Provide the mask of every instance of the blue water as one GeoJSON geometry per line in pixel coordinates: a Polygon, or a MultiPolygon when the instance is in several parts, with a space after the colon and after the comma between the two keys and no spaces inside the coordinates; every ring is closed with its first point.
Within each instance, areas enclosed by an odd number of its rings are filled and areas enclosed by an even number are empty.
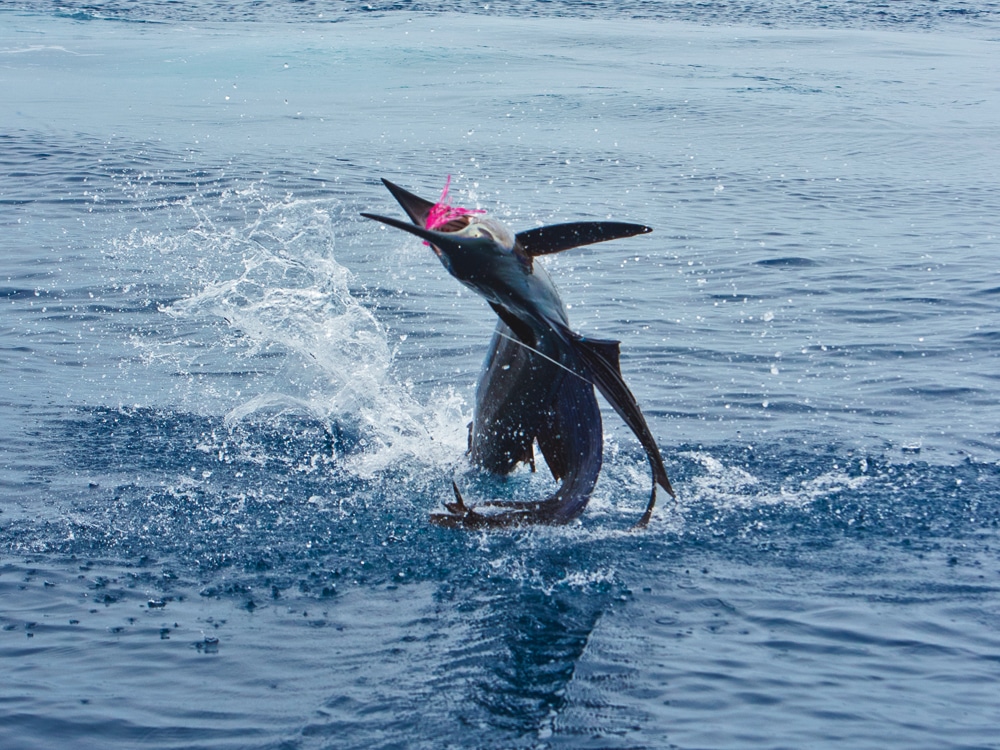
{"type": "Polygon", "coordinates": [[[999,748],[1000,716],[1000,196],[1000,5],[986,2],[508,3],[181,3],[3,3],[0,14],[0,748],[999,748]],[[662,500],[648,530],[633,532],[651,481],[641,448],[607,408],[605,470],[581,523],[564,528],[466,534],[429,525],[456,476],[470,497],[538,497],[552,488],[544,470],[499,481],[477,476],[463,461],[473,389],[494,321],[487,306],[452,280],[422,243],[359,218],[360,210],[401,215],[378,177],[434,198],[450,172],[456,202],[486,208],[515,227],[607,217],[653,225],[653,234],[544,258],[579,332],[623,340],[622,368],[662,448],[679,500],[662,500]]]}

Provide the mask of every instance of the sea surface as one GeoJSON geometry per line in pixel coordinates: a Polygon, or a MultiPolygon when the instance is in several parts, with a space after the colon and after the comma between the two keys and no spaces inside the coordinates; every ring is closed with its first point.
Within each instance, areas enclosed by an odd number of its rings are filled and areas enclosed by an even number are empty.
{"type": "Polygon", "coordinates": [[[102,2],[0,2],[0,748],[598,748],[934,750],[1000,748],[1000,3],[940,0],[681,2],[102,2]],[[450,174],[454,202],[485,209],[517,230],[549,223],[610,218],[652,225],[654,233],[544,257],[578,332],[622,341],[622,368],[661,446],[678,500],[663,497],[647,530],[632,530],[650,491],[649,467],[635,439],[605,403],[605,471],[579,524],[476,534],[429,525],[457,480],[470,499],[539,497],[554,486],[543,466],[500,480],[480,476],[465,463],[466,427],[494,316],[416,239],[360,218],[361,210],[403,216],[379,177],[435,200],[450,174]]]}

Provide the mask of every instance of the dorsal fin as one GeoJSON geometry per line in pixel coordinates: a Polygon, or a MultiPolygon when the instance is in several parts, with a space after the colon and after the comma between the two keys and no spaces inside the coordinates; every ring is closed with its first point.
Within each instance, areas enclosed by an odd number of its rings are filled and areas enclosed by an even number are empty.
{"type": "Polygon", "coordinates": [[[643,225],[619,222],[574,222],[547,226],[520,232],[516,235],[518,243],[529,257],[555,253],[571,248],[652,232],[651,228],[643,225]]]}
{"type": "Polygon", "coordinates": [[[600,470],[603,452],[603,436],[601,415],[594,393],[594,386],[590,382],[577,377],[562,377],[551,404],[540,422],[536,440],[554,479],[573,483],[586,482],[591,490],[600,470]]]}

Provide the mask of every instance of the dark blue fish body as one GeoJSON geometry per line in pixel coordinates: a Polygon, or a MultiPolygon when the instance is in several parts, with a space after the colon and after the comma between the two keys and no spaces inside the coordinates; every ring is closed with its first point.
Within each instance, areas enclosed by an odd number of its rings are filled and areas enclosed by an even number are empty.
{"type": "Polygon", "coordinates": [[[601,417],[594,392],[595,385],[641,441],[649,459],[655,481],[649,503],[639,525],[647,523],[655,501],[656,484],[673,495],[658,448],[634,398],[621,377],[617,342],[583,337],[570,330],[566,310],[550,277],[533,258],[573,247],[651,231],[645,226],[612,222],[584,222],[544,227],[516,234],[492,219],[464,216],[439,230],[424,228],[433,205],[383,179],[413,223],[370,214],[363,215],[417,235],[429,243],[451,275],[484,297],[500,318],[477,389],[476,406],[470,432],[470,453],[473,463],[495,473],[508,474],[519,462],[533,462],[533,445],[537,443],[560,486],[554,494],[538,502],[485,504],[497,510],[485,513],[466,506],[456,486],[456,501],[446,505],[449,513],[431,516],[437,524],[469,528],[506,526],[531,523],[567,523],[584,510],[601,469],[603,444],[601,417]]]}
{"type": "Polygon", "coordinates": [[[533,450],[535,439],[554,410],[557,393],[565,374],[561,368],[522,346],[511,329],[498,320],[477,387],[473,421],[470,425],[469,451],[472,462],[485,470],[499,474],[508,474],[520,463],[534,463],[533,450]]]}
{"type": "Polygon", "coordinates": [[[603,455],[603,431],[600,411],[592,384],[571,374],[522,345],[504,322],[499,321],[477,386],[474,418],[470,428],[469,453],[473,464],[496,474],[508,474],[521,462],[534,464],[534,443],[538,445],[554,478],[561,482],[556,492],[544,500],[484,516],[492,526],[497,519],[521,523],[567,523],[582,513],[599,476],[603,455]]]}

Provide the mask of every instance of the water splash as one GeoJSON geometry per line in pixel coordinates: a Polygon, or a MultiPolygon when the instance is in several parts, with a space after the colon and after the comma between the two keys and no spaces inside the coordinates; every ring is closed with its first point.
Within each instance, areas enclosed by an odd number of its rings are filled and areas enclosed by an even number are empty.
{"type": "Polygon", "coordinates": [[[353,275],[334,255],[337,239],[333,216],[339,208],[336,199],[302,199],[289,195],[274,199],[263,186],[256,185],[224,190],[213,200],[188,199],[175,205],[188,220],[175,230],[153,234],[134,233],[116,249],[132,257],[143,251],[183,280],[184,292],[159,308],[175,324],[173,337],[135,338],[146,365],[171,365],[187,388],[182,397],[194,411],[224,412],[226,427],[289,414],[320,421],[331,434],[347,432],[357,436],[349,455],[341,456],[360,477],[369,478],[404,459],[439,467],[452,461],[464,450],[465,403],[453,391],[444,390],[424,405],[393,374],[394,355],[386,330],[356,291],[353,275]]]}
{"type": "Polygon", "coordinates": [[[785,506],[791,508],[803,508],[820,499],[841,493],[860,489],[870,478],[863,475],[851,475],[846,468],[838,468],[802,479],[796,484],[785,477],[777,487],[745,468],[702,451],[685,451],[678,453],[678,457],[690,460],[699,466],[701,471],[692,478],[688,487],[689,505],[711,505],[722,510],[733,510],[767,506],[785,506]]]}

